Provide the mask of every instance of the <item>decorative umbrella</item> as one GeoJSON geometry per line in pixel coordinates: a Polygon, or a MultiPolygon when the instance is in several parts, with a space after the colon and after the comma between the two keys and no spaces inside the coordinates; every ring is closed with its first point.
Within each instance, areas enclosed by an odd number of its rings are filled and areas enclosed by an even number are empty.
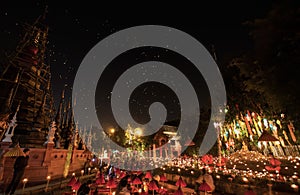
{"type": "Polygon", "coordinates": [[[221,159],[221,163],[218,162],[216,165],[219,166],[225,166],[227,161],[227,158],[223,157],[221,159]]]}
{"type": "Polygon", "coordinates": [[[167,194],[168,194],[168,190],[162,187],[160,189],[159,187],[158,193],[160,194],[164,194],[162,195],[167,194]]]}
{"type": "Polygon", "coordinates": [[[142,184],[142,182],[139,177],[137,177],[133,180],[132,184],[137,185],[142,184]]]}
{"type": "Polygon", "coordinates": [[[258,140],[259,141],[271,141],[271,142],[275,141],[279,141],[279,140],[266,131],[264,130],[262,134],[258,140]]]}
{"type": "Polygon", "coordinates": [[[205,192],[210,191],[212,190],[210,186],[204,181],[199,187],[199,189],[198,187],[199,191],[205,192]]]}
{"type": "Polygon", "coordinates": [[[15,147],[4,154],[4,157],[12,157],[21,156],[25,156],[24,152],[23,151],[20,147],[18,143],[15,147]]]}
{"type": "Polygon", "coordinates": [[[152,178],[152,175],[150,171],[147,171],[145,177],[145,178],[150,179],[152,178]]]}
{"type": "Polygon", "coordinates": [[[159,189],[158,186],[157,186],[155,181],[153,180],[149,183],[148,188],[148,189],[152,191],[153,193],[153,195],[154,195],[154,191],[159,189]]]}
{"type": "Polygon", "coordinates": [[[132,173],[132,174],[139,175],[144,172],[140,171],[135,171],[133,172],[132,173]]]}
{"type": "Polygon", "coordinates": [[[183,187],[187,186],[187,185],[183,180],[181,176],[180,176],[177,182],[176,181],[176,186],[183,187]]]}
{"type": "Polygon", "coordinates": [[[214,156],[210,155],[207,154],[203,156],[201,160],[202,160],[203,163],[208,164],[212,164],[213,162],[213,157],[214,156]]]}
{"type": "Polygon", "coordinates": [[[115,168],[115,173],[116,175],[120,175],[121,171],[119,168],[115,168]]]}
{"type": "Polygon", "coordinates": [[[72,176],[72,177],[68,183],[67,186],[73,186],[77,181],[76,177],[74,176],[72,176]]]}
{"type": "Polygon", "coordinates": [[[168,181],[165,175],[163,173],[160,177],[160,181],[162,181],[163,183],[164,186],[164,182],[165,182],[168,181]]]}
{"type": "Polygon", "coordinates": [[[96,179],[96,183],[97,185],[104,184],[106,183],[105,179],[103,175],[104,174],[100,174],[100,176],[96,179]]]}
{"type": "Polygon", "coordinates": [[[160,181],[164,182],[168,181],[165,175],[163,173],[160,177],[160,181]]]}
{"type": "Polygon", "coordinates": [[[265,169],[269,171],[280,171],[281,169],[281,167],[279,166],[275,167],[271,166],[265,166],[265,169]]]}
{"type": "Polygon", "coordinates": [[[122,171],[119,176],[120,180],[121,179],[126,176],[126,172],[122,171]]]}
{"type": "Polygon", "coordinates": [[[113,179],[115,178],[110,178],[106,185],[107,188],[116,188],[117,186],[117,184],[115,180],[113,179]]]}
{"type": "Polygon", "coordinates": [[[77,180],[75,184],[72,186],[72,190],[76,190],[76,191],[80,188],[81,184],[79,180],[77,180]]]}
{"type": "Polygon", "coordinates": [[[180,186],[177,191],[175,191],[173,195],[184,195],[184,194],[181,189],[180,186]]]}
{"type": "Polygon", "coordinates": [[[110,178],[106,185],[106,187],[110,189],[110,193],[111,195],[111,190],[112,188],[116,188],[117,186],[117,184],[115,180],[113,179],[115,178],[110,178]]]}
{"type": "Polygon", "coordinates": [[[271,158],[269,162],[272,166],[280,166],[281,164],[281,163],[278,159],[272,158],[271,158]]]}

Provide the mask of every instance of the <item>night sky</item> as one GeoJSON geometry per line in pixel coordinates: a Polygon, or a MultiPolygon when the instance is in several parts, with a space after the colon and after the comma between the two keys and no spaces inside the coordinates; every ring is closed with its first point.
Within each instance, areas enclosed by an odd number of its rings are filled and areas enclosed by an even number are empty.
{"type": "MultiPolygon", "coordinates": [[[[1,45],[0,50],[2,56],[4,52],[9,52],[15,48],[22,34],[22,24],[27,23],[33,23],[37,17],[43,14],[47,5],[48,9],[45,24],[49,26],[49,42],[47,46],[47,62],[51,65],[53,85],[53,92],[55,96],[56,104],[60,93],[63,88],[64,84],[68,85],[68,93],[70,94],[72,84],[77,70],[82,60],[89,50],[102,39],[111,34],[119,30],[138,25],[152,24],[169,26],[183,31],[198,39],[210,52],[213,44],[215,47],[219,65],[227,62],[232,58],[247,52],[252,46],[252,42],[249,36],[249,29],[243,23],[248,20],[252,20],[264,17],[271,8],[272,4],[269,0],[262,3],[243,3],[232,5],[227,4],[221,5],[214,4],[210,5],[175,5],[163,6],[158,3],[152,2],[141,2],[141,5],[130,5],[131,9],[127,9],[121,5],[117,8],[85,2],[57,3],[42,1],[19,2],[15,1],[8,3],[2,2],[0,8],[0,41],[1,45]]],[[[172,99],[176,103],[176,98],[172,99]]]]}

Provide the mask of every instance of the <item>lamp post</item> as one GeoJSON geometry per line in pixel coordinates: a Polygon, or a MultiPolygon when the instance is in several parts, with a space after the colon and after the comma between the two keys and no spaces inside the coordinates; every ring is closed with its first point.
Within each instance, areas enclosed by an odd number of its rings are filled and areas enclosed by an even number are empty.
{"type": "Polygon", "coordinates": [[[25,186],[28,181],[28,178],[24,178],[23,181],[23,182],[22,194],[24,194],[25,186]]]}
{"type": "Polygon", "coordinates": [[[81,176],[83,176],[84,172],[84,170],[81,170],[81,176]]]}
{"type": "Polygon", "coordinates": [[[46,188],[45,187],[45,192],[49,191],[48,190],[49,183],[51,179],[51,178],[50,174],[48,177],[47,175],[47,179],[46,177],[47,181],[46,188]]]}
{"type": "Polygon", "coordinates": [[[221,164],[221,146],[220,133],[220,129],[221,123],[217,122],[214,122],[214,127],[215,127],[217,131],[217,134],[218,138],[217,136],[218,148],[218,163],[221,164]]]}

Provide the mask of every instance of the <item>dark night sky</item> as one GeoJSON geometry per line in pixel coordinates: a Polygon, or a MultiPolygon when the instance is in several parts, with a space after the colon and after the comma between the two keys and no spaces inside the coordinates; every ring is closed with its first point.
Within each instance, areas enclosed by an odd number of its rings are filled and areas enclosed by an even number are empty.
{"type": "Polygon", "coordinates": [[[184,5],[163,7],[159,3],[151,2],[141,2],[140,8],[133,4],[130,10],[120,5],[118,9],[113,7],[99,6],[93,3],[84,2],[76,3],[73,0],[72,3],[57,3],[41,1],[19,2],[15,1],[10,3],[2,2],[0,8],[0,52],[8,51],[15,48],[20,35],[22,31],[21,23],[33,23],[36,18],[43,13],[46,5],[48,5],[48,11],[46,23],[49,27],[48,61],[52,67],[53,90],[56,100],[65,83],[71,86],[77,69],[85,55],[92,47],[102,39],[112,33],[125,28],[137,25],[152,24],[164,25],[177,28],[188,33],[196,38],[208,49],[214,43],[218,57],[219,63],[225,63],[232,57],[241,55],[252,47],[252,43],[248,34],[249,30],[241,24],[246,21],[264,17],[273,4],[269,1],[265,1],[262,3],[243,3],[232,5],[227,4],[221,5],[214,4],[210,5],[184,5]]]}

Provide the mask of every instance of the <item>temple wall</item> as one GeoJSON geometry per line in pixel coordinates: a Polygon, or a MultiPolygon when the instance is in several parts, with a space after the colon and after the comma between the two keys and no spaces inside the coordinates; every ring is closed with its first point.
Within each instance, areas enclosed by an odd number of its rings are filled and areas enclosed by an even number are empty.
{"type": "MultiPolygon", "coordinates": [[[[55,149],[51,146],[46,148],[31,148],[30,150],[29,167],[25,171],[23,178],[28,178],[28,182],[32,182],[36,183],[45,182],[48,175],[50,175],[51,179],[55,179],[62,178],[64,170],[68,150],[64,149],[55,149]]],[[[3,175],[0,178],[0,186],[6,186],[11,180],[13,172],[13,167],[16,157],[3,157],[1,163],[2,169],[0,175],[3,175]]],[[[84,152],[84,150],[74,150],[73,153],[68,175],[70,175],[74,172],[80,172],[83,168],[85,162],[87,158],[90,154],[88,152],[84,152]]]]}

